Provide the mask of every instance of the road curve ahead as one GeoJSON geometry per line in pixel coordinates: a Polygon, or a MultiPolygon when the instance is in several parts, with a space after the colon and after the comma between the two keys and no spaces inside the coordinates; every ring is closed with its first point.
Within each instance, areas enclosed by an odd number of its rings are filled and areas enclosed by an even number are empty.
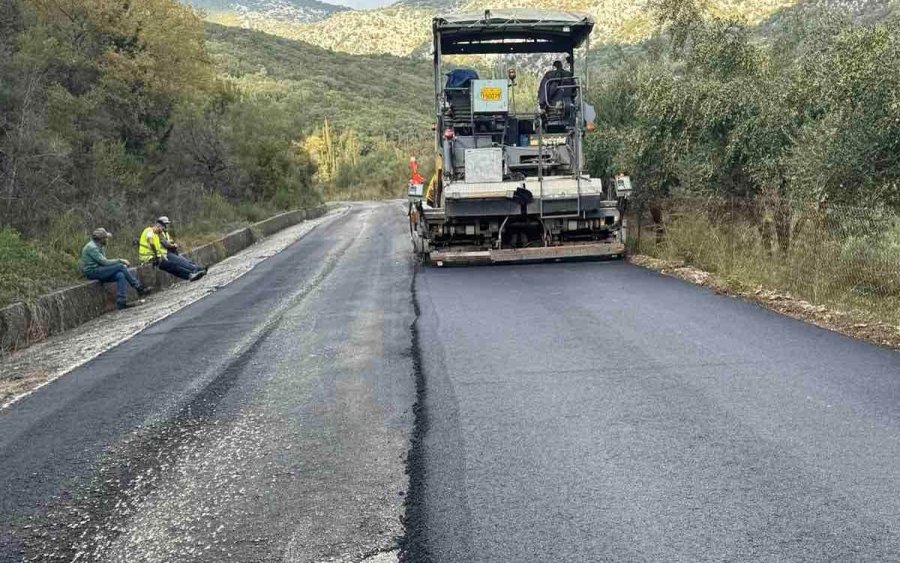
{"type": "Polygon", "coordinates": [[[406,560],[445,562],[499,562],[900,561],[900,355],[783,317],[753,305],[619,262],[454,269],[420,271],[415,284],[420,316],[416,324],[425,400],[418,440],[411,456],[412,478],[406,560]]]}
{"type": "Polygon", "coordinates": [[[415,316],[410,294],[413,270],[402,204],[354,204],[347,214],[327,223],[234,282],[0,413],[0,560],[162,562],[286,561],[290,562],[357,561],[394,547],[403,530],[400,517],[406,485],[405,466],[415,398],[410,331],[415,316]]]}

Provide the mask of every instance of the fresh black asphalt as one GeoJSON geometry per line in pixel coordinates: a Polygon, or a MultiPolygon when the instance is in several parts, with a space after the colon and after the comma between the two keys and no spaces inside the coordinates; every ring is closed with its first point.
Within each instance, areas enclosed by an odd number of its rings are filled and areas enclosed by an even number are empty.
{"type": "Polygon", "coordinates": [[[455,269],[420,271],[415,284],[420,315],[416,324],[425,386],[420,419],[426,430],[413,455],[417,475],[409,508],[411,525],[406,538],[407,560],[450,562],[900,561],[900,355],[817,328],[732,298],[620,262],[455,269]]]}
{"type": "Polygon", "coordinates": [[[355,204],[347,215],[323,226],[234,282],[0,413],[0,561],[357,561],[392,548],[400,535],[406,561],[472,562],[653,561],[900,561],[900,355],[805,324],[744,302],[619,262],[438,269],[416,267],[411,260],[401,204],[355,204]]]}

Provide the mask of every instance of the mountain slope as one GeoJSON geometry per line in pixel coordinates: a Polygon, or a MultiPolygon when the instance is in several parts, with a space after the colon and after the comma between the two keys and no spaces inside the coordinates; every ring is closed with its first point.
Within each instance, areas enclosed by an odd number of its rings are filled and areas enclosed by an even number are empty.
{"type": "Polygon", "coordinates": [[[429,133],[432,94],[431,67],[424,61],[385,55],[359,56],[332,52],[300,42],[242,29],[210,24],[207,28],[207,46],[220,71],[235,81],[245,96],[260,92],[273,95],[304,123],[305,133],[310,132],[327,120],[338,129],[352,129],[365,136],[418,136],[429,133]]]}
{"type": "MultiPolygon", "coordinates": [[[[355,54],[391,54],[399,56],[420,56],[429,52],[431,20],[436,14],[452,11],[478,11],[502,8],[524,8],[590,12],[597,21],[594,37],[596,45],[630,44],[638,42],[649,35],[653,27],[647,8],[648,0],[399,0],[389,7],[373,10],[351,10],[307,0],[190,0],[196,5],[234,6],[226,10],[212,11],[209,19],[215,22],[261,30],[273,34],[300,40],[331,50],[355,54]],[[310,5],[303,11],[295,14],[280,4],[310,5]],[[317,11],[316,5],[328,7],[317,11]]],[[[753,24],[761,23],[765,26],[774,26],[792,14],[802,14],[807,10],[823,7],[845,9],[857,19],[871,21],[882,17],[891,11],[891,0],[710,0],[709,11],[716,16],[738,16],[753,24]]]]}
{"type": "Polygon", "coordinates": [[[400,56],[408,56],[424,44],[430,35],[431,21],[435,13],[433,9],[414,7],[395,6],[382,9],[345,12],[308,25],[290,25],[277,28],[272,27],[267,30],[284,36],[302,40],[328,49],[356,54],[375,54],[382,53],[400,56]]]}
{"type": "Polygon", "coordinates": [[[808,18],[812,12],[820,10],[837,10],[843,12],[849,17],[860,23],[870,24],[886,18],[898,12],[899,3],[889,0],[802,0],[789,7],[776,13],[760,25],[765,34],[779,28],[792,25],[792,20],[798,18],[808,18]]]}
{"type": "Polygon", "coordinates": [[[330,4],[316,0],[183,0],[189,5],[205,13],[210,20],[245,27],[256,27],[262,22],[287,22],[293,24],[307,24],[323,20],[337,13],[349,11],[346,7],[330,4]]]}
{"type": "Polygon", "coordinates": [[[437,10],[454,10],[464,4],[466,0],[399,0],[392,5],[398,7],[423,8],[429,8],[437,10]]]}
{"type": "MultiPolygon", "coordinates": [[[[377,10],[341,12],[325,19],[308,24],[283,23],[260,28],[273,33],[303,40],[329,49],[358,54],[387,53],[398,55],[423,54],[430,37],[430,20],[436,14],[451,11],[482,11],[486,9],[523,8],[589,12],[596,18],[595,44],[632,43],[646,37],[652,29],[651,20],[646,10],[647,0],[454,0],[443,2],[432,0],[399,0],[395,5],[377,10]]],[[[759,23],[779,10],[795,4],[798,0],[711,0],[709,9],[713,14],[742,16],[752,23],[759,23]]],[[[875,0],[856,0],[860,2],[875,0]]]]}

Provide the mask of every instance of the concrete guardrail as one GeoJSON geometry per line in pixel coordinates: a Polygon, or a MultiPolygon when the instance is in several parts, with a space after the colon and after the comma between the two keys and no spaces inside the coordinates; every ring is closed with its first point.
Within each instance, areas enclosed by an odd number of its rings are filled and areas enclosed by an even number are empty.
{"type": "MultiPolygon", "coordinates": [[[[115,284],[102,284],[92,281],[50,293],[30,302],[15,303],[0,310],[0,356],[24,348],[54,335],[76,327],[115,309],[115,284]]],[[[291,226],[324,215],[331,206],[323,205],[315,208],[287,212],[231,233],[211,243],[191,250],[187,255],[197,263],[212,265],[245,249],[262,239],[291,226]]],[[[158,289],[170,286],[177,280],[152,266],[130,268],[147,286],[158,289]]],[[[129,300],[137,297],[130,288],[129,300]]]]}

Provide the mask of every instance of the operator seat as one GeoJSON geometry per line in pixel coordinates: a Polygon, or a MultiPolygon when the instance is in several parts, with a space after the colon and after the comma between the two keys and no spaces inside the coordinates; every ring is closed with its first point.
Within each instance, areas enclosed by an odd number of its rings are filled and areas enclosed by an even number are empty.
{"type": "Polygon", "coordinates": [[[574,104],[577,94],[576,90],[574,87],[576,83],[571,72],[564,69],[555,69],[546,73],[542,79],[539,87],[538,98],[539,106],[543,108],[560,105],[558,104],[569,101],[574,104]]]}
{"type": "Polygon", "coordinates": [[[470,122],[472,117],[471,82],[479,79],[478,72],[472,69],[462,68],[453,70],[448,73],[444,93],[444,97],[448,107],[444,112],[452,124],[465,124],[470,122]]]}
{"type": "Polygon", "coordinates": [[[545,74],[539,87],[538,98],[539,106],[542,110],[542,119],[548,132],[561,132],[575,125],[576,117],[577,88],[572,73],[556,63],[555,68],[545,74]]]}

